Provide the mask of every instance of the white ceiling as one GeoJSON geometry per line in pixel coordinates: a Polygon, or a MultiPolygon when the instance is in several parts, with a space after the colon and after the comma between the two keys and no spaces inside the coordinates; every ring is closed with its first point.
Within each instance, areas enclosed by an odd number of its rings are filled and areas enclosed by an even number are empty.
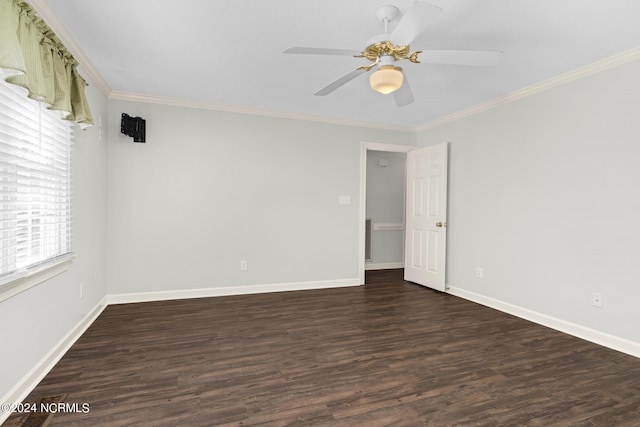
{"type": "Polygon", "coordinates": [[[380,95],[368,88],[368,75],[363,75],[327,96],[319,97],[312,94],[338,77],[368,62],[361,58],[314,55],[284,55],[283,51],[292,46],[338,48],[362,50],[367,39],[384,32],[374,13],[379,5],[392,3],[403,12],[412,4],[410,0],[109,0],[39,0],[34,3],[56,31],[68,33],[75,43],[78,57],[85,58],[84,69],[95,69],[112,92],[183,99],[230,108],[315,116],[351,121],[362,121],[401,127],[415,127],[614,55],[638,47],[640,40],[640,0],[430,0],[445,12],[411,44],[412,49],[460,49],[499,50],[505,53],[499,65],[489,68],[403,63],[404,72],[412,86],[416,103],[397,108],[391,95],[380,95]]]}

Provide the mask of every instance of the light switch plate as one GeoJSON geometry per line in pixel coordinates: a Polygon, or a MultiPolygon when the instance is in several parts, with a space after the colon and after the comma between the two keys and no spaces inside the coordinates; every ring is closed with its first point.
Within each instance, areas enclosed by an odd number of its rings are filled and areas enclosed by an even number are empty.
{"type": "Polygon", "coordinates": [[[351,196],[345,196],[343,195],[339,197],[339,205],[351,205],[351,196]]]}

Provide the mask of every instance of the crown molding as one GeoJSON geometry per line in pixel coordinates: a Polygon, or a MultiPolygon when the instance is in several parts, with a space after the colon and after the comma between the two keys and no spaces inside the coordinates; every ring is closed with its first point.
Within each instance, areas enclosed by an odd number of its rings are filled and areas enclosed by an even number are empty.
{"type": "Polygon", "coordinates": [[[415,130],[418,132],[429,130],[480,113],[509,103],[550,89],[555,87],[569,83],[633,61],[640,59],[640,47],[638,47],[591,64],[554,77],[488,101],[432,121],[416,127],[415,130]]]}
{"type": "Polygon", "coordinates": [[[51,29],[78,62],[83,71],[85,71],[89,78],[95,83],[105,96],[109,96],[111,89],[98,71],[77,44],[72,36],[68,32],[65,27],[48,5],[48,0],[30,0],[30,4],[51,29]]]}
{"type": "Polygon", "coordinates": [[[509,103],[583,78],[636,60],[640,59],[640,46],[619,54],[554,77],[482,103],[417,126],[385,124],[373,122],[341,119],[330,117],[307,114],[292,113],[196,101],[185,99],[113,91],[81,49],[49,6],[47,0],[29,0],[32,6],[59,38],[79,63],[81,68],[109,99],[193,108],[287,119],[375,129],[417,133],[431,129],[475,115],[509,103]]]}
{"type": "Polygon", "coordinates": [[[194,108],[270,117],[323,123],[395,131],[414,132],[416,127],[384,124],[372,122],[340,119],[322,116],[291,113],[211,103],[169,97],[145,95],[125,92],[113,91],[95,67],[81,49],[49,6],[48,0],[30,0],[31,5],[52,30],[79,63],[81,67],[105,95],[111,99],[158,104],[188,108],[194,108]]]}
{"type": "Polygon", "coordinates": [[[404,126],[362,121],[341,119],[323,116],[308,114],[302,114],[286,112],[223,104],[218,104],[200,101],[178,98],[114,91],[109,95],[109,99],[116,100],[157,104],[161,105],[210,110],[275,118],[315,122],[338,125],[360,127],[384,130],[408,132],[415,133],[416,129],[414,126],[404,126]]]}

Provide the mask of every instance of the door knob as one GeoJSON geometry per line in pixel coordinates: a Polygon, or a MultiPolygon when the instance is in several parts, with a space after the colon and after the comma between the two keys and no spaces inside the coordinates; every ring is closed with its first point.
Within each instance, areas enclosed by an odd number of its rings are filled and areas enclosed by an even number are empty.
{"type": "Polygon", "coordinates": [[[437,222],[436,225],[436,227],[446,227],[447,223],[446,225],[446,222],[437,222]]]}

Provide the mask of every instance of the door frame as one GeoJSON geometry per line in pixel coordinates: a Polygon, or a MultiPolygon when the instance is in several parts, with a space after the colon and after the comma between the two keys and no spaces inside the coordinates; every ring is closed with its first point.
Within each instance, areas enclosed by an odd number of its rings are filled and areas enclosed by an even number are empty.
{"type": "MultiPolygon", "coordinates": [[[[360,164],[360,194],[359,201],[360,205],[359,214],[359,248],[358,252],[359,272],[359,283],[365,284],[365,241],[366,201],[367,151],[399,152],[404,153],[421,148],[417,146],[404,145],[384,143],[361,141],[360,164]]],[[[406,163],[405,165],[405,175],[406,173],[406,163]]]]}

